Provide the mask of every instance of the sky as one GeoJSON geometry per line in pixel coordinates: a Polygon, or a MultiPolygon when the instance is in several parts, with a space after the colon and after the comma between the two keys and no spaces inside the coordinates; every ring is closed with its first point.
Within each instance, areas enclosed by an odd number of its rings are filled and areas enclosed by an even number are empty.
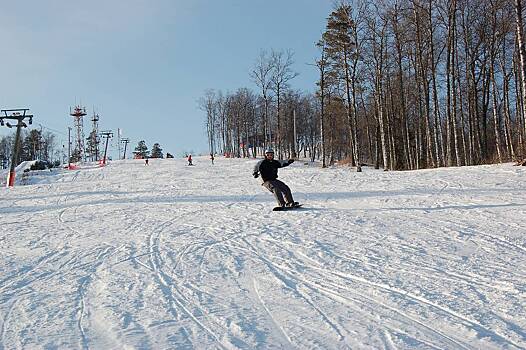
{"type": "MultiPolygon", "coordinates": [[[[291,88],[303,91],[314,91],[317,70],[312,65],[319,54],[315,46],[320,37],[333,4],[332,0],[126,0],[92,0],[88,1],[56,0],[4,1],[0,13],[0,41],[2,45],[2,63],[0,67],[0,109],[28,108],[35,117],[33,127],[55,132],[59,143],[67,144],[67,127],[73,127],[73,118],[69,116],[70,107],[80,105],[86,108],[89,117],[95,112],[100,115],[99,130],[121,130],[122,137],[129,137],[132,150],[140,140],[145,140],[149,149],[156,141],[164,151],[179,155],[185,152],[206,153],[207,149],[204,112],[199,109],[198,100],[208,88],[231,92],[243,86],[257,90],[249,75],[261,50],[292,50],[294,54],[294,70],[300,74],[291,83],[291,88]]],[[[85,135],[91,130],[90,118],[84,121],[85,135]]],[[[115,156],[118,142],[114,139],[109,147],[115,156]]],[[[11,134],[12,130],[0,126],[0,135],[11,134]]]]}

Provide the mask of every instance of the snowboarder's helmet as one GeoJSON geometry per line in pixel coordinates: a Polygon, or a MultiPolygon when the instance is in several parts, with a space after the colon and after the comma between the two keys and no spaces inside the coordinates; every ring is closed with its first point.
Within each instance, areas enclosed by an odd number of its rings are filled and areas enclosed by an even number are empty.
{"type": "Polygon", "coordinates": [[[265,155],[268,154],[274,154],[274,152],[272,148],[267,148],[265,151],[265,155]]]}

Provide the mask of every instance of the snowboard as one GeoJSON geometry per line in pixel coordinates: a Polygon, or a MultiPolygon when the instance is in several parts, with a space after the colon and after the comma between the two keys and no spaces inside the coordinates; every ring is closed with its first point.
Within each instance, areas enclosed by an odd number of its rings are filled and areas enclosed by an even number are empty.
{"type": "Polygon", "coordinates": [[[284,211],[298,209],[302,207],[302,204],[297,204],[297,205],[290,207],[282,207],[280,206],[273,208],[273,211],[284,211]]]}

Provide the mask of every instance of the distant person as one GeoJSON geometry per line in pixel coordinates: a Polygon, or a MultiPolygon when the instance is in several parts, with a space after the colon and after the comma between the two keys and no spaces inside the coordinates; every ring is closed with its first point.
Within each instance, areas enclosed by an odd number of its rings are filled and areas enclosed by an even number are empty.
{"type": "Polygon", "coordinates": [[[210,158],[213,166],[214,162],[214,157],[213,153],[210,153],[210,158]]]}
{"type": "Polygon", "coordinates": [[[149,165],[149,159],[147,158],[145,158],[145,165],[149,165]]]}
{"type": "Polygon", "coordinates": [[[187,159],[188,161],[188,166],[192,166],[193,165],[192,161],[192,157],[191,154],[189,154],[187,159]]]}
{"type": "Polygon", "coordinates": [[[294,159],[284,160],[274,160],[274,151],[269,147],[265,152],[265,158],[257,163],[254,168],[253,174],[254,178],[258,178],[260,174],[263,181],[263,186],[273,193],[279,206],[274,209],[283,208],[291,208],[299,206],[299,203],[294,201],[290,188],[286,184],[279,180],[277,180],[278,174],[278,168],[286,167],[294,162],[294,159]]]}

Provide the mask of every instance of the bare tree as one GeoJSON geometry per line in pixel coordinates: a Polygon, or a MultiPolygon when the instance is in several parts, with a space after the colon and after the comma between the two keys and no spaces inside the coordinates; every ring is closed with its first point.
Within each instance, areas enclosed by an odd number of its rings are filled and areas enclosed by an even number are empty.
{"type": "MultiPolygon", "coordinates": [[[[520,99],[521,111],[522,113],[521,120],[526,121],[526,103],[523,101],[526,101],[526,46],[524,34],[523,17],[523,11],[522,0],[515,0],[514,2],[516,26],[516,35],[518,48],[519,58],[520,58],[519,65],[519,70],[520,74],[519,76],[521,84],[520,83],[521,90],[520,99]]],[[[523,126],[526,133],[526,122],[524,122],[523,126]]]]}
{"type": "Polygon", "coordinates": [[[207,117],[206,120],[206,126],[209,146],[209,150],[210,154],[215,154],[215,137],[216,115],[216,110],[217,104],[215,91],[211,89],[207,89],[205,93],[204,97],[200,98],[198,103],[201,110],[205,112],[207,117]]]}
{"type": "Polygon", "coordinates": [[[263,134],[264,138],[263,143],[263,147],[266,148],[271,141],[269,134],[270,130],[269,111],[269,105],[270,99],[269,94],[272,84],[272,71],[273,67],[272,62],[266,51],[262,50],[251,73],[251,78],[255,84],[259,87],[264,102],[263,115],[263,134]]]}
{"type": "Polygon", "coordinates": [[[320,58],[316,61],[316,65],[319,71],[319,79],[317,83],[318,87],[317,97],[319,98],[320,112],[320,125],[321,149],[322,167],[325,168],[326,166],[326,161],[325,140],[324,138],[325,126],[324,122],[325,118],[325,102],[328,76],[328,67],[329,63],[327,57],[326,45],[325,41],[322,39],[316,44],[320,51],[320,58]]]}
{"type": "Polygon", "coordinates": [[[281,99],[284,90],[289,89],[289,82],[299,74],[292,70],[293,60],[293,55],[292,51],[288,50],[285,52],[272,50],[271,55],[272,72],[271,81],[271,87],[276,97],[276,119],[277,123],[276,128],[276,134],[278,150],[278,157],[281,157],[282,151],[282,132],[281,99]]]}

